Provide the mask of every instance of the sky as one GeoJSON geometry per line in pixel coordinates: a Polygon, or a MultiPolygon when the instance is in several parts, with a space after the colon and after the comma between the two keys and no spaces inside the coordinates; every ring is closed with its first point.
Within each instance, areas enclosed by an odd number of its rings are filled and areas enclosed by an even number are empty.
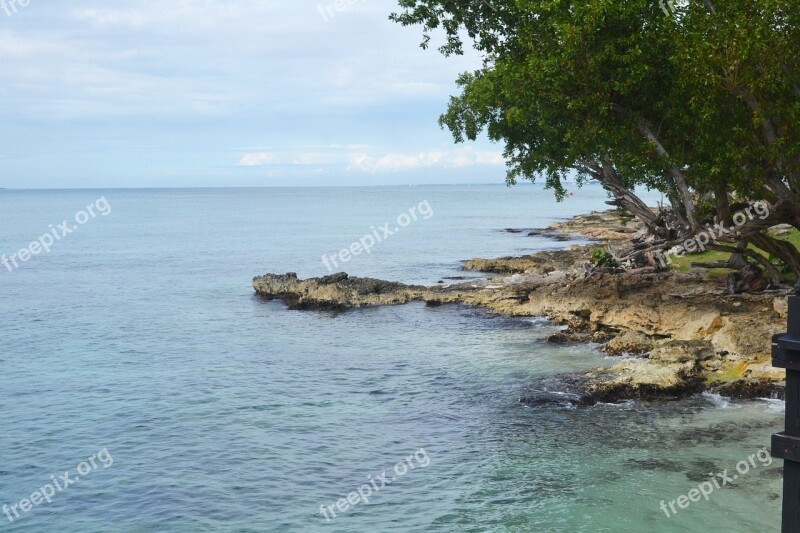
{"type": "Polygon", "coordinates": [[[64,2],[49,0],[0,0],[0,187],[25,188],[264,186],[377,185],[442,183],[502,183],[506,174],[500,146],[486,141],[456,145],[448,131],[441,130],[436,121],[457,89],[454,81],[460,72],[480,68],[480,57],[474,50],[461,57],[445,58],[434,48],[421,50],[421,29],[391,23],[387,16],[398,8],[395,0],[197,0],[79,0],[64,2]]]}

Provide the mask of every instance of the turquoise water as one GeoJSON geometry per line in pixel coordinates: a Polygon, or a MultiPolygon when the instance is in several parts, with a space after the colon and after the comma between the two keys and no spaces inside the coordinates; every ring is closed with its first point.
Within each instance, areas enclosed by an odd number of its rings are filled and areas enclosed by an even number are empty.
{"type": "Polygon", "coordinates": [[[613,363],[593,346],[553,346],[543,340],[556,328],[540,318],[512,319],[461,306],[430,308],[417,304],[340,313],[292,312],[254,296],[250,283],[256,273],[295,271],[302,277],[327,274],[321,254],[332,254],[426,200],[434,216],[419,219],[343,266],[350,273],[426,284],[460,274],[460,260],[523,253],[564,244],[501,230],[542,227],[553,221],[603,206],[604,194],[597,188],[582,189],[561,205],[536,187],[462,187],[324,189],[0,191],[0,253],[10,255],[103,196],[111,207],[12,272],[0,266],[0,365],[0,505],[18,505],[13,523],[0,514],[0,530],[79,532],[108,531],[668,531],[779,531],[780,460],[768,465],[757,460],[744,476],[668,518],[659,507],[707,481],[709,472],[735,471],[737,463],[757,451],[782,424],[781,405],[765,401],[733,404],[705,395],[678,402],[533,409],[518,403],[539,378],[613,363]],[[79,481],[23,513],[18,502],[93,456],[79,481]],[[342,513],[334,504],[385,472],[398,479],[342,513]],[[398,477],[392,467],[410,456],[415,467],[398,477]],[[338,516],[327,522],[319,507],[331,505],[338,516]]]}

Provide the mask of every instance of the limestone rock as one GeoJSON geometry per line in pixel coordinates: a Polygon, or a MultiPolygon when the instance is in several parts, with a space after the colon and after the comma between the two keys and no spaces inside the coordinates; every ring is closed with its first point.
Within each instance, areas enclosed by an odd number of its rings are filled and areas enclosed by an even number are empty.
{"type": "Polygon", "coordinates": [[[779,298],[775,298],[773,301],[773,308],[775,312],[780,318],[785,319],[788,317],[788,302],[787,297],[783,297],[779,298]]]}
{"type": "Polygon", "coordinates": [[[693,340],[689,341],[679,340],[669,340],[661,343],[650,352],[649,359],[662,363],[678,363],[699,362],[715,357],[715,352],[714,347],[711,342],[703,340],[693,340]]]}
{"type": "Polygon", "coordinates": [[[762,379],[768,379],[774,381],[785,380],[785,369],[773,367],[771,363],[755,363],[747,366],[746,370],[742,374],[748,378],[761,380],[762,379]]]}
{"type": "Polygon", "coordinates": [[[638,355],[646,354],[652,350],[655,345],[654,341],[642,333],[637,331],[627,331],[614,338],[602,347],[601,350],[611,355],[621,355],[625,354],[638,355]]]}

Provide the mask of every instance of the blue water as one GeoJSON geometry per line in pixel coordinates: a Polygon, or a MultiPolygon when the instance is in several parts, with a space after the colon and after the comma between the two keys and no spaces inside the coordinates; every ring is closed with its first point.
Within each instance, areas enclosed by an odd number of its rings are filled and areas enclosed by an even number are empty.
{"type": "Polygon", "coordinates": [[[327,274],[321,255],[334,253],[426,200],[434,216],[417,220],[342,267],[349,273],[425,284],[461,274],[461,260],[524,253],[565,244],[502,230],[542,227],[558,219],[604,207],[605,195],[596,187],[584,188],[560,205],[538,187],[453,186],[304,189],[0,191],[0,254],[10,255],[103,196],[111,207],[11,272],[0,265],[0,505],[16,506],[17,516],[0,514],[0,530],[70,532],[127,531],[615,531],[779,531],[780,462],[756,464],[735,482],[668,518],[658,505],[687,493],[714,472],[735,471],[737,463],[766,445],[783,420],[780,406],[764,401],[730,404],[712,396],[659,404],[630,403],[589,408],[529,409],[518,402],[538,377],[612,364],[593,346],[554,346],[544,341],[556,326],[537,318],[507,318],[461,306],[430,308],[418,304],[334,313],[294,312],[254,296],[250,278],[262,273],[295,271],[302,277],[327,274]],[[78,481],[24,513],[19,502],[94,456],[78,481]],[[385,472],[397,480],[342,513],[334,504],[385,472]],[[416,468],[398,477],[392,467],[410,456],[416,468]],[[331,505],[338,516],[328,522],[319,509],[331,505]]]}

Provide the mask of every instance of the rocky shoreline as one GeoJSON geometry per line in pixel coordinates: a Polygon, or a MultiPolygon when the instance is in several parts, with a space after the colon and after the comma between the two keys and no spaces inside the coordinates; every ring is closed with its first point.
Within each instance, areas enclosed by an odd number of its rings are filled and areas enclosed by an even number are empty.
{"type": "MultiPolygon", "coordinates": [[[[303,280],[292,274],[267,274],[253,279],[254,290],[264,298],[281,300],[292,310],[344,310],[357,307],[402,304],[418,300],[432,306],[456,303],[478,306],[506,316],[545,316],[567,328],[548,339],[557,343],[588,342],[602,343],[602,350],[621,359],[616,365],[576,375],[565,375],[533,385],[536,392],[520,400],[531,406],[565,402],[580,405],[635,399],[674,399],[707,390],[734,398],[783,397],[784,372],[770,366],[771,335],[785,330],[786,290],[727,295],[722,281],[710,279],[705,271],[680,272],[626,271],[587,269],[592,244],[520,257],[489,259],[478,258],[465,262],[464,269],[488,273],[488,279],[430,286],[409,285],[376,279],[351,277],[344,273],[303,280]]],[[[627,241],[639,228],[611,211],[580,216],[531,234],[589,238],[611,244],[627,241]]]]}

